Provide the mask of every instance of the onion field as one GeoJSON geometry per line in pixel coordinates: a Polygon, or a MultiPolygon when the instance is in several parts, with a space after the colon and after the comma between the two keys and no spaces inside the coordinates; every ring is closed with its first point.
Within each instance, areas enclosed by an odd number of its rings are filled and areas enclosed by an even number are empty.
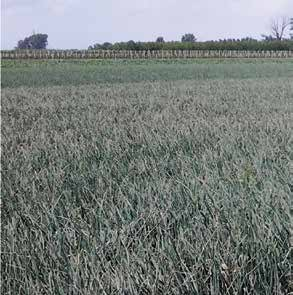
{"type": "Polygon", "coordinates": [[[293,63],[292,59],[228,60],[183,60],[105,61],[2,61],[1,77],[2,99],[1,121],[2,175],[1,200],[1,262],[2,294],[147,294],[278,294],[282,295],[293,294],[293,63]]]}

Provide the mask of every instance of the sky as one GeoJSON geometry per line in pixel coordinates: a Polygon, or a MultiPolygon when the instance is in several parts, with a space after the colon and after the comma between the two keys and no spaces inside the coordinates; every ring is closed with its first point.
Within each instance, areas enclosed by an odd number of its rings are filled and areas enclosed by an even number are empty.
{"type": "Polygon", "coordinates": [[[166,41],[179,40],[184,33],[193,33],[199,41],[229,38],[253,37],[259,39],[262,33],[269,33],[269,25],[272,19],[284,16],[293,17],[293,0],[1,0],[1,49],[13,49],[18,41],[34,33],[48,33],[48,48],[67,49],[86,49],[90,45],[97,43],[125,41],[131,40],[138,41],[153,41],[159,36],[163,36],[166,41]]]}

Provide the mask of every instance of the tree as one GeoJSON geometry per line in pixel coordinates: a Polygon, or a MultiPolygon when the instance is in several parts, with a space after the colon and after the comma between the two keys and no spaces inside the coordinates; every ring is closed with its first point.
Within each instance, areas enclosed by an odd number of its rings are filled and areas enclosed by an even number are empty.
{"type": "Polygon", "coordinates": [[[159,43],[164,43],[165,42],[163,37],[161,36],[159,37],[157,37],[156,42],[159,43]]]}
{"type": "Polygon", "coordinates": [[[48,35],[46,34],[34,34],[30,36],[25,38],[24,40],[19,40],[17,44],[16,49],[46,49],[46,47],[48,43],[47,38],[48,40],[48,35]]]}
{"type": "Polygon", "coordinates": [[[136,50],[137,49],[136,46],[137,48],[135,41],[131,40],[130,39],[127,43],[127,49],[130,50],[136,50]]]}
{"type": "Polygon", "coordinates": [[[104,42],[101,47],[102,49],[107,50],[111,49],[112,45],[110,42],[104,42]]]}
{"type": "Polygon", "coordinates": [[[246,38],[241,38],[240,42],[241,41],[242,42],[246,41],[247,42],[255,42],[258,40],[251,37],[244,37],[246,38]]]}
{"type": "Polygon", "coordinates": [[[88,50],[95,50],[102,49],[102,45],[98,43],[95,43],[95,44],[88,47],[88,50]]]}
{"type": "Polygon", "coordinates": [[[196,40],[195,36],[191,33],[186,33],[188,34],[183,35],[181,39],[181,42],[195,42],[196,40]]]}
{"type": "Polygon", "coordinates": [[[286,17],[283,17],[279,19],[275,19],[271,21],[271,26],[270,24],[271,32],[271,36],[276,40],[283,40],[288,29],[290,25],[290,19],[286,17]]]}
{"type": "Polygon", "coordinates": [[[262,34],[261,37],[262,37],[264,41],[268,41],[268,42],[276,40],[272,35],[268,35],[262,34]]]}

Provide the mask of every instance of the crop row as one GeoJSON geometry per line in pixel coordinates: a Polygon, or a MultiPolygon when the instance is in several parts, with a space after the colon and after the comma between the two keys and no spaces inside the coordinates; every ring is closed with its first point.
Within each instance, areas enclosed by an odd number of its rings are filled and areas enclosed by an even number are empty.
{"type": "Polygon", "coordinates": [[[152,59],[177,58],[293,58],[293,50],[285,51],[250,51],[228,50],[158,50],[150,51],[142,50],[144,51],[134,50],[19,50],[21,51],[12,50],[10,51],[1,51],[1,58],[4,59],[69,59],[73,58],[92,59],[141,59],[148,58],[152,59]]]}

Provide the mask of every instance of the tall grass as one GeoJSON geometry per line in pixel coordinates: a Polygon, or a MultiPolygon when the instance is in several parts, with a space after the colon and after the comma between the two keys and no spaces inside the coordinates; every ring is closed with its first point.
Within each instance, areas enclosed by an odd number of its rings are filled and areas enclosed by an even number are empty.
{"type": "Polygon", "coordinates": [[[292,224],[293,164],[293,78],[260,78],[256,79],[226,79],[188,80],[89,85],[3,88],[2,94],[2,294],[287,294],[292,291],[292,252],[290,248],[292,224]]]}

